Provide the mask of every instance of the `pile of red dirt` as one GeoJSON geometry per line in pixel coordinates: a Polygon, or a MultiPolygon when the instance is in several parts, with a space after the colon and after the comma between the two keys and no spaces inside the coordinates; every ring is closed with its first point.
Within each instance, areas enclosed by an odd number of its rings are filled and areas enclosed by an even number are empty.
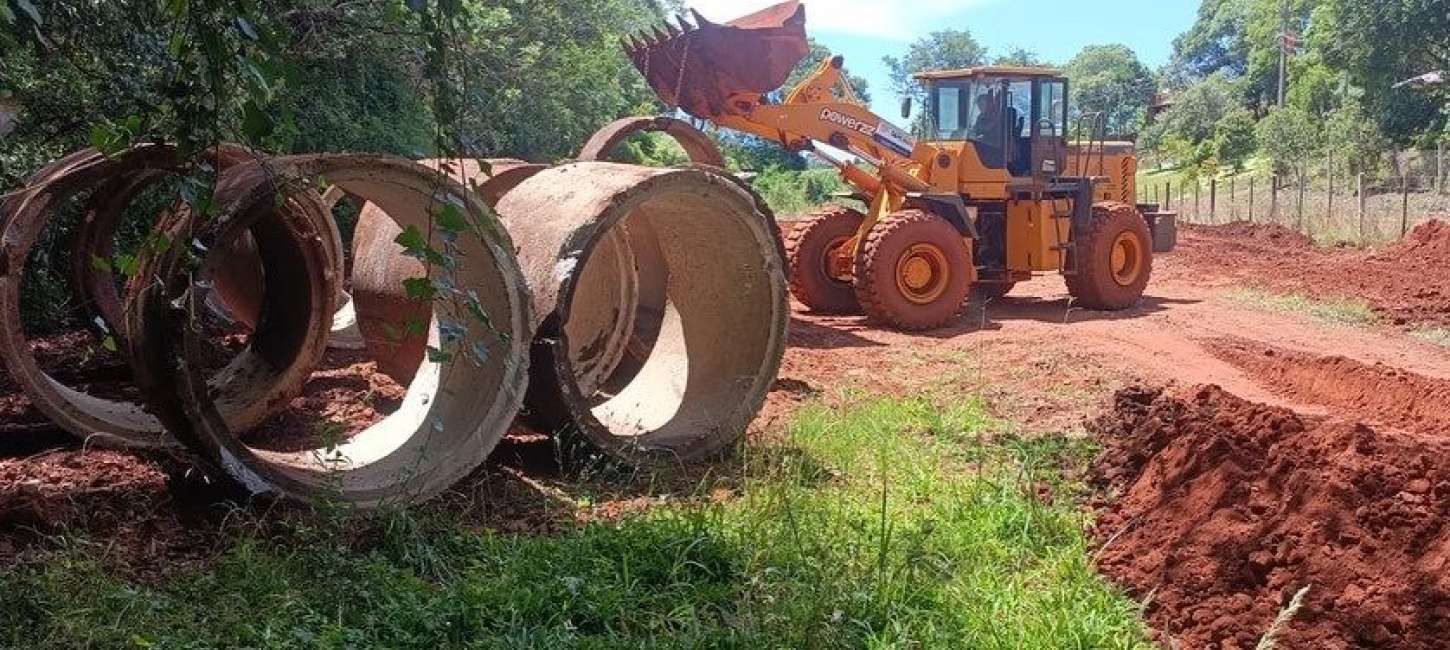
{"type": "Polygon", "coordinates": [[[1450,380],[1430,377],[1383,364],[1371,365],[1340,356],[1321,356],[1303,353],[1242,339],[1220,339],[1206,342],[1205,347],[1215,355],[1250,373],[1276,394],[1297,403],[1327,407],[1346,417],[1408,430],[1450,437],[1450,380]]]}
{"type": "Polygon", "coordinates": [[[1177,255],[1183,266],[1169,273],[1186,273],[1194,276],[1217,275],[1231,281],[1268,290],[1323,298],[1363,300],[1384,318],[1396,324],[1426,324],[1450,327],[1450,232],[1450,222],[1435,219],[1421,224],[1403,240],[1375,252],[1348,248],[1315,248],[1305,236],[1278,226],[1240,223],[1217,226],[1184,226],[1177,255]]]}
{"type": "Polygon", "coordinates": [[[1113,499],[1104,501],[1097,530],[1101,571],[1147,602],[1146,614],[1168,646],[1190,648],[1253,648],[1300,589],[1310,587],[1302,606],[1279,636],[1280,648],[1442,648],[1450,635],[1450,439],[1421,433],[1376,430],[1345,420],[1311,421],[1283,409],[1247,402],[1216,387],[1200,387],[1179,396],[1156,389],[1132,388],[1118,393],[1111,411],[1092,424],[1107,448],[1095,464],[1095,478],[1113,499]]]}

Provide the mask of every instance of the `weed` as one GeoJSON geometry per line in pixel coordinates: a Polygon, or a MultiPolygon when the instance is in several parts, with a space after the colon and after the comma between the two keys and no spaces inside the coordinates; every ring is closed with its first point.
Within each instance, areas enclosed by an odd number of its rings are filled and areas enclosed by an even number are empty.
{"type": "Polygon", "coordinates": [[[1444,346],[1450,347],[1450,328],[1428,327],[1418,329],[1411,331],[1412,335],[1427,341],[1444,346]]]}
{"type": "Polygon", "coordinates": [[[686,498],[615,523],[588,525],[553,537],[477,532],[440,516],[402,512],[305,525],[283,538],[245,531],[223,541],[227,552],[207,566],[175,570],[161,580],[139,583],[117,575],[85,556],[84,545],[56,550],[43,559],[0,570],[0,647],[346,647],[833,648],[837,647],[1150,648],[1137,606],[1098,577],[1091,562],[1085,517],[1068,495],[1081,488],[1070,476],[1093,452],[1082,439],[1017,437],[976,398],[951,400],[861,398],[840,407],[807,406],[780,435],[744,450],[734,499],[686,498]]]}
{"type": "Polygon", "coordinates": [[[1314,320],[1327,324],[1360,326],[1373,324],[1378,321],[1378,317],[1369,303],[1359,300],[1326,298],[1328,299],[1313,298],[1296,294],[1278,294],[1255,289],[1236,289],[1225,296],[1230,300],[1242,304],[1271,311],[1304,315],[1314,320]]]}

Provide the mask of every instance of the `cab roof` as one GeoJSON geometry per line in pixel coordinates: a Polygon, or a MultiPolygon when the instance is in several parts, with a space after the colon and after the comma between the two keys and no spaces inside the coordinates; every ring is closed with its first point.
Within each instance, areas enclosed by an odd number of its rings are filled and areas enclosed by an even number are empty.
{"type": "Polygon", "coordinates": [[[1008,66],[979,66],[967,68],[920,72],[913,75],[913,79],[926,80],[957,79],[986,76],[1042,77],[1047,78],[1064,76],[1059,69],[1040,67],[1008,66]]]}

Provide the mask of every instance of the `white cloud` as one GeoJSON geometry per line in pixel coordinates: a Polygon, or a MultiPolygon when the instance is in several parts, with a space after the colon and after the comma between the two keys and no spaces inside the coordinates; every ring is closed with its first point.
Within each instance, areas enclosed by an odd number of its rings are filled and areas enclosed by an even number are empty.
{"type": "MultiPolygon", "coordinates": [[[[937,21],[969,8],[984,4],[989,0],[910,0],[906,2],[894,2],[890,0],[806,0],[808,33],[837,33],[904,41],[910,40],[930,30],[937,21]]],[[[778,3],[781,0],[688,0],[687,4],[698,10],[712,21],[724,22],[778,3]]]]}

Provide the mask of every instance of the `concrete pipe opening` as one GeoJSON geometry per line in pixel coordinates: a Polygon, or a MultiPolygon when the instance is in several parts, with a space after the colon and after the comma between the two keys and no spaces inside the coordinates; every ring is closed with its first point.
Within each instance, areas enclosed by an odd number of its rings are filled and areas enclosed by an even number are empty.
{"type": "Polygon", "coordinates": [[[720,175],[698,169],[655,169],[616,164],[580,162],[540,172],[505,195],[496,207],[517,242],[540,322],[535,335],[529,411],[540,427],[577,433],[604,450],[631,462],[689,462],[719,451],[740,439],[760,408],[776,376],[783,353],[788,316],[783,266],[770,225],[746,192],[720,175]]]}
{"type": "MultiPolygon", "coordinates": [[[[407,161],[379,156],[346,155],[283,157],[264,176],[295,180],[322,177],[352,195],[377,205],[399,228],[427,233],[449,205],[477,226],[446,243],[437,235],[429,242],[458,263],[428,266],[427,276],[443,295],[433,301],[426,329],[429,347],[453,355],[449,358],[432,354],[420,359],[398,409],[344,440],[308,449],[280,451],[249,446],[220,416],[204,385],[203,375],[190,366],[182,367],[175,394],[187,408],[185,441],[247,490],[305,501],[328,498],[363,507],[414,502],[437,495],[483,464],[521,407],[526,380],[527,335],[530,319],[527,295],[511,242],[475,195],[436,172],[407,161]],[[466,339],[454,340],[466,323],[466,339]]],[[[172,318],[173,346],[183,345],[188,353],[196,346],[196,335],[172,318]]],[[[167,296],[157,294],[148,299],[148,311],[165,308],[167,296]]],[[[221,243],[228,233],[215,232],[208,237],[221,243]]],[[[323,314],[322,327],[326,331],[331,314],[323,314]]],[[[392,278],[399,287],[410,277],[392,278]]]]}
{"type": "MultiPolygon", "coordinates": [[[[376,203],[361,201],[363,205],[352,240],[353,266],[351,279],[353,308],[359,334],[369,355],[377,362],[379,370],[401,383],[409,383],[424,356],[428,343],[425,336],[398,331],[398,323],[411,319],[427,319],[431,306],[408,297],[399,282],[400,278],[418,277],[425,272],[422,261],[407,256],[395,240],[403,231],[398,222],[376,203]]],[[[459,185],[473,189],[490,209],[502,195],[547,166],[512,159],[420,160],[419,165],[444,172],[459,185]]]]}
{"type": "MultiPolygon", "coordinates": [[[[93,193],[138,179],[152,183],[183,172],[183,163],[171,147],[145,144],[109,158],[93,150],[75,154],[46,169],[40,181],[0,207],[3,253],[0,257],[0,356],[13,380],[24,389],[33,404],[59,426],[95,445],[146,448],[172,447],[177,443],[147,403],[126,390],[95,394],[86,389],[69,386],[42,368],[28,339],[19,304],[31,251],[59,211],[90,194],[91,201],[109,199],[93,193]]],[[[263,421],[300,391],[301,379],[295,376],[267,382],[257,380],[239,366],[227,366],[208,379],[214,392],[239,398],[226,400],[222,411],[230,425],[246,429],[263,421]]],[[[276,221],[306,207],[305,199],[281,207],[268,203],[264,220],[276,221]]],[[[112,328],[124,353],[129,342],[125,326],[112,328]]],[[[178,218],[179,212],[172,212],[168,218],[178,218]]]]}

